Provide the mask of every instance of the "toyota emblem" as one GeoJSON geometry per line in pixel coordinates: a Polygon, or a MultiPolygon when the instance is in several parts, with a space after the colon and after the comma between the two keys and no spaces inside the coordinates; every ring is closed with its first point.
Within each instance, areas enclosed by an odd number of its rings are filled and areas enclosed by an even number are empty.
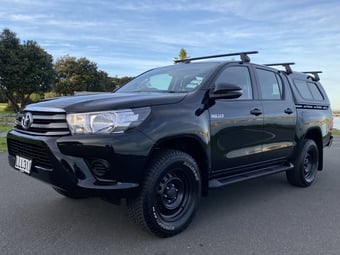
{"type": "Polygon", "coordinates": [[[33,117],[32,113],[28,112],[26,112],[22,118],[21,122],[21,126],[25,129],[29,129],[33,122],[33,117]]]}

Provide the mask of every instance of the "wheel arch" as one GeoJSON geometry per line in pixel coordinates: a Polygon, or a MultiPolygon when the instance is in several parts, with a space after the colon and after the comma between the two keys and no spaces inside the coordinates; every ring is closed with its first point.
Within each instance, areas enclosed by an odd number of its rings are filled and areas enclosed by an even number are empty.
{"type": "Polygon", "coordinates": [[[208,195],[208,182],[209,166],[208,149],[208,145],[204,145],[202,141],[198,137],[192,136],[177,136],[175,137],[171,137],[163,139],[156,143],[152,150],[149,157],[149,162],[153,157],[159,150],[170,149],[178,150],[186,153],[193,157],[197,163],[199,167],[201,177],[202,189],[202,195],[208,195]]]}
{"type": "Polygon", "coordinates": [[[323,168],[323,147],[322,134],[320,129],[318,128],[312,128],[310,129],[309,129],[304,137],[304,139],[308,139],[312,140],[316,143],[318,150],[318,169],[320,172],[323,168]]]}

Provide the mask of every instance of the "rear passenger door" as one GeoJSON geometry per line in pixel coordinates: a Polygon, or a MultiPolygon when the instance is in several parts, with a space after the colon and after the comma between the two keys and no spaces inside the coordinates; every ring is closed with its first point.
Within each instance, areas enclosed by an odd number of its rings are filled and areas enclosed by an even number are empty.
{"type": "Polygon", "coordinates": [[[260,66],[256,66],[254,69],[259,90],[260,98],[262,99],[264,123],[264,133],[263,148],[264,158],[275,163],[288,157],[292,152],[295,139],[296,114],[294,102],[293,102],[290,88],[285,77],[278,71],[260,66]]]}

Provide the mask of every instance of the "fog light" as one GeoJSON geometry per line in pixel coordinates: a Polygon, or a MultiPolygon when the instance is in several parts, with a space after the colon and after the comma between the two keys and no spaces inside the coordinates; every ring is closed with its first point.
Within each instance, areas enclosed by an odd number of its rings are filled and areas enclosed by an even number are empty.
{"type": "Polygon", "coordinates": [[[90,167],[90,168],[94,175],[100,178],[101,178],[108,174],[111,168],[110,167],[110,163],[107,161],[103,159],[91,159],[90,161],[89,159],[90,167]]]}

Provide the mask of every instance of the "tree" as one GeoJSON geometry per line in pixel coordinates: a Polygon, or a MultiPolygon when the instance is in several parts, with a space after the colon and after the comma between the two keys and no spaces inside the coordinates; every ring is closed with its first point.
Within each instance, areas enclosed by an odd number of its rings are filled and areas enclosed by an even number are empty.
{"type": "Polygon", "coordinates": [[[100,81],[100,83],[103,89],[103,91],[108,92],[112,92],[114,90],[115,86],[115,85],[111,77],[109,77],[107,73],[103,71],[99,71],[100,81]]]}
{"type": "Polygon", "coordinates": [[[54,81],[55,75],[52,62],[52,56],[46,53],[43,49],[39,47],[37,43],[33,41],[28,41],[20,48],[24,49],[20,51],[20,59],[22,63],[22,73],[25,78],[21,80],[22,82],[16,91],[17,96],[22,106],[27,105],[29,98],[32,93],[43,93],[49,91],[52,87],[54,81]]]}
{"type": "Polygon", "coordinates": [[[183,48],[181,48],[179,52],[178,58],[177,56],[174,60],[174,61],[179,60],[183,60],[190,57],[187,56],[187,53],[185,49],[183,48]]]}
{"type": "Polygon", "coordinates": [[[133,79],[135,77],[130,77],[126,76],[119,78],[116,76],[117,77],[113,77],[112,80],[113,83],[115,88],[118,88],[122,86],[133,79]]]}
{"type": "Polygon", "coordinates": [[[96,63],[92,62],[85,58],[81,58],[77,59],[73,57],[67,55],[59,59],[58,59],[54,66],[56,71],[57,77],[55,84],[53,88],[54,92],[60,95],[73,95],[74,91],[107,91],[109,87],[112,87],[112,82],[106,73],[102,71],[98,71],[96,63]]]}
{"type": "Polygon", "coordinates": [[[0,36],[0,93],[7,98],[14,110],[19,111],[20,107],[24,107],[29,102],[29,98],[32,93],[41,93],[49,91],[54,80],[54,73],[52,61],[52,56],[45,52],[35,41],[28,41],[21,44],[15,33],[10,31],[9,29],[4,29],[0,36]]]}

